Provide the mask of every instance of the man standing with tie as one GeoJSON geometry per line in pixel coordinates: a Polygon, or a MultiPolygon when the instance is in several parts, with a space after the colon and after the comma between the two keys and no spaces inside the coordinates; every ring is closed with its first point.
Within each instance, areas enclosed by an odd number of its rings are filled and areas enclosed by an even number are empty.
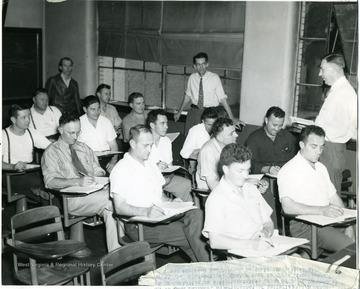
{"type": "Polygon", "coordinates": [[[201,122],[201,116],[204,109],[208,107],[215,107],[217,110],[220,117],[225,115],[223,111],[224,108],[229,118],[233,120],[235,126],[245,125],[245,123],[235,118],[227,101],[227,97],[224,91],[220,78],[217,74],[207,71],[209,65],[208,60],[208,55],[202,51],[193,57],[193,66],[197,72],[190,75],[188,82],[187,87],[183,101],[179,110],[179,111],[173,115],[176,122],[180,117],[181,113],[191,100],[192,103],[187,115],[185,127],[185,136],[191,127],[201,122]],[[223,110],[220,106],[220,103],[223,107],[223,110]]]}
{"type": "MultiPolygon", "coordinates": [[[[80,120],[76,115],[64,113],[60,118],[59,125],[60,138],[57,141],[50,145],[43,155],[41,165],[44,178],[44,183],[47,188],[59,190],[71,186],[80,186],[85,187],[95,183],[94,177],[100,177],[105,176],[105,172],[100,166],[97,158],[93,151],[85,143],[79,142],[77,140],[81,130],[80,120]]],[[[109,193],[109,189],[106,187],[101,190],[85,196],[76,197],[68,199],[68,206],[70,214],[80,216],[92,216],[97,214],[103,217],[106,227],[106,233],[107,247],[109,252],[119,247],[116,222],[113,216],[113,208],[109,193]]]]}
{"type": "Polygon", "coordinates": [[[339,194],[341,191],[342,171],[346,168],[345,159],[346,143],[352,138],[356,139],[357,125],[357,96],[355,91],[344,75],[345,62],[344,57],[339,54],[330,54],[325,56],[321,62],[319,76],[323,78],[324,82],[331,87],[323,105],[316,119],[315,124],[323,128],[326,134],[325,141],[325,147],[321,156],[320,160],[327,168],[331,181],[339,194]]]}

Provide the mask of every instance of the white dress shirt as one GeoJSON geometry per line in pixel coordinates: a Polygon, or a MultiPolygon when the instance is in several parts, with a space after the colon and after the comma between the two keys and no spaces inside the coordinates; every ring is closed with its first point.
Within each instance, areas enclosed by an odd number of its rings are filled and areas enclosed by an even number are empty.
{"type": "Polygon", "coordinates": [[[204,123],[200,123],[192,127],[189,131],[180,154],[184,159],[188,159],[194,150],[201,149],[201,148],[210,138],[210,134],[206,131],[204,123]]]}

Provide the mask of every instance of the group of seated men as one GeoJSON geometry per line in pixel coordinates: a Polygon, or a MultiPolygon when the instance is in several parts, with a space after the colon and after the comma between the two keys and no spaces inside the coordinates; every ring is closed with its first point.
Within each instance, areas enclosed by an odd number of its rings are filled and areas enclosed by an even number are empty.
{"type": "MultiPolygon", "coordinates": [[[[132,93],[127,100],[132,110],[122,121],[117,114],[116,109],[109,104],[110,86],[101,84],[95,93],[82,100],[84,115],[80,116],[71,112],[62,112],[54,106],[50,106],[46,89],[38,89],[34,94],[32,109],[14,104],[10,110],[11,125],[3,131],[2,169],[20,171],[26,170],[26,164],[33,162],[34,147],[46,150],[40,160],[45,188],[57,190],[74,185],[87,186],[95,182],[94,177],[110,174],[110,186],[89,195],[69,199],[69,212],[74,215],[84,216],[101,215],[105,220],[108,252],[120,247],[118,237],[125,234],[133,240],[138,239],[136,226],[127,222],[123,228],[117,228],[113,213],[124,216],[140,216],[157,217],[164,213],[156,204],[166,201],[179,202],[192,201],[191,182],[188,178],[174,174],[161,174],[173,163],[172,143],[166,135],[168,128],[167,116],[164,110],[158,109],[145,112],[145,97],[140,93],[132,93]],[[105,151],[117,152],[119,134],[129,146],[129,150],[119,161],[116,153],[102,168],[95,153],[105,151]],[[173,199],[164,194],[164,190],[173,195],[173,199]]],[[[163,243],[181,248],[192,261],[209,261],[205,237],[209,238],[212,247],[222,249],[233,249],[246,246],[264,251],[271,245],[268,239],[274,232],[273,196],[266,178],[259,180],[249,177],[249,172],[277,176],[280,199],[286,214],[318,214],[334,217],[342,214],[343,204],[330,180],[325,167],[318,161],[324,148],[325,131],[317,126],[307,126],[300,134],[299,149],[294,136],[283,128],[286,113],[279,107],[272,107],[265,113],[264,126],[250,134],[243,147],[237,144],[237,123],[231,118],[220,116],[214,107],[202,108],[201,122],[190,128],[180,155],[189,161],[189,173],[195,174],[198,187],[212,191],[205,205],[205,219],[203,210],[196,209],[186,212],[183,217],[166,225],[144,226],[144,239],[151,243],[163,243]]],[[[338,251],[355,241],[352,227],[341,229],[328,227],[319,229],[319,246],[330,251],[338,251]]],[[[290,221],[291,236],[310,238],[310,226],[298,221],[290,221]]],[[[27,179],[27,187],[40,184],[33,184],[36,178],[27,179]]],[[[198,65],[198,72],[205,65],[198,65]]],[[[26,194],[34,198],[32,191],[26,194]]]]}

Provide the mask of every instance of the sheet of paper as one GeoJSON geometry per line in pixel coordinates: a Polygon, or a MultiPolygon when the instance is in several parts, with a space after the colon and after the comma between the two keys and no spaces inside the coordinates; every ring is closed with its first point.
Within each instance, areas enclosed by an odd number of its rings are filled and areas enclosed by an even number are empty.
{"type": "Polygon", "coordinates": [[[154,218],[150,218],[146,216],[136,216],[129,219],[132,221],[144,221],[153,223],[166,220],[172,217],[190,210],[192,209],[196,209],[198,208],[193,205],[193,202],[163,202],[155,205],[157,206],[163,210],[165,215],[154,218]]]}
{"type": "Polygon", "coordinates": [[[297,238],[282,236],[278,235],[278,233],[274,233],[274,235],[270,238],[273,243],[274,247],[272,247],[264,251],[254,250],[250,248],[237,249],[233,250],[229,250],[229,253],[235,255],[243,257],[270,257],[278,255],[300,245],[305,244],[309,242],[309,240],[302,238],[297,238]]]}
{"type": "Polygon", "coordinates": [[[316,224],[323,226],[326,225],[345,221],[347,219],[356,218],[357,214],[357,210],[345,209],[344,207],[344,213],[342,216],[333,218],[321,215],[300,215],[296,217],[296,219],[308,221],[308,222],[316,224]]]}
{"type": "Polygon", "coordinates": [[[104,186],[105,185],[97,184],[95,185],[91,185],[86,187],[78,186],[73,186],[60,190],[60,192],[65,192],[83,194],[89,194],[96,191],[101,190],[104,186]]]}
{"type": "Polygon", "coordinates": [[[120,151],[102,151],[100,152],[95,152],[95,154],[97,157],[104,156],[119,154],[121,154],[124,152],[120,151]]]}
{"type": "Polygon", "coordinates": [[[180,132],[176,132],[174,133],[167,133],[166,135],[170,140],[172,143],[180,134],[180,132]]]}
{"type": "Polygon", "coordinates": [[[40,168],[39,167],[41,166],[38,164],[26,164],[26,169],[40,168]]]}
{"type": "Polygon", "coordinates": [[[170,166],[167,168],[163,170],[160,171],[163,173],[171,173],[181,168],[185,170],[186,170],[184,167],[176,165],[177,166],[170,166]]]}
{"type": "Polygon", "coordinates": [[[265,175],[263,174],[251,174],[250,173],[249,178],[254,178],[258,180],[262,180],[260,179],[265,175]]]}
{"type": "Polygon", "coordinates": [[[104,186],[108,184],[109,184],[110,180],[109,181],[109,177],[94,177],[95,180],[97,184],[104,186]]]}
{"type": "Polygon", "coordinates": [[[243,289],[264,288],[314,288],[318,289],[339,288],[346,288],[359,289],[359,270],[340,267],[341,274],[336,274],[334,269],[326,273],[329,264],[283,255],[272,257],[245,258],[234,260],[230,260],[219,262],[200,262],[181,264],[183,263],[170,263],[155,270],[139,278],[139,285],[155,286],[159,288],[239,288],[243,289]]]}

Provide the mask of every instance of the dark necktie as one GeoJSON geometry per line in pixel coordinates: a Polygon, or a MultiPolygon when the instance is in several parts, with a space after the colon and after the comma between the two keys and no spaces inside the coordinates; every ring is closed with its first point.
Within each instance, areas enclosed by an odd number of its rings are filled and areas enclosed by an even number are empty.
{"type": "Polygon", "coordinates": [[[204,105],[204,99],[203,86],[202,77],[200,78],[199,91],[199,95],[197,107],[198,105],[199,109],[203,109],[204,105]]]}
{"type": "Polygon", "coordinates": [[[78,174],[80,172],[86,175],[87,175],[87,172],[83,165],[79,159],[77,154],[74,148],[73,149],[73,145],[69,145],[71,154],[71,158],[74,166],[78,174]]]}

